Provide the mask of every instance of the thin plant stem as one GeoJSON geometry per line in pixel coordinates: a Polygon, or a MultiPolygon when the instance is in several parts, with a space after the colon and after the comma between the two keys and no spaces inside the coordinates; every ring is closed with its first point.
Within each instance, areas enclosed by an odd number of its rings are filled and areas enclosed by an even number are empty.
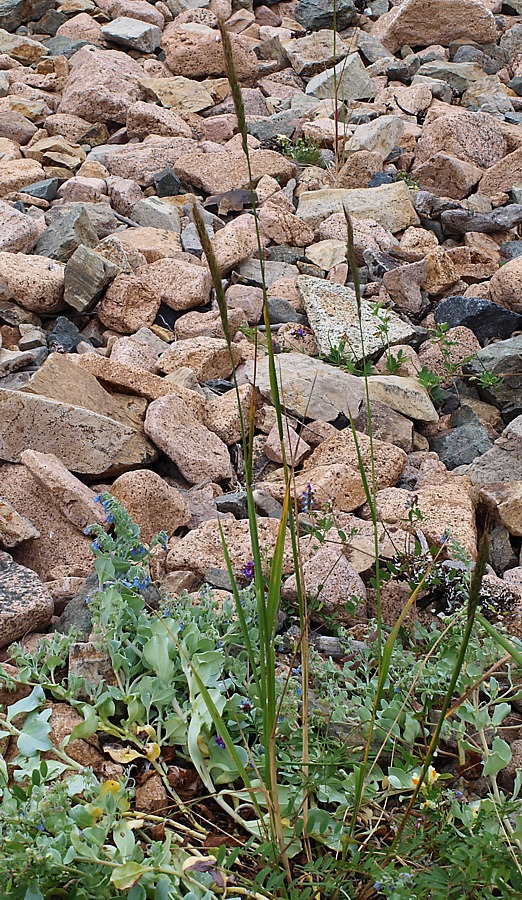
{"type": "Polygon", "coordinates": [[[469,590],[466,625],[453,671],[441,709],[437,724],[431,739],[417,783],[397,830],[391,849],[392,851],[396,849],[432,762],[436,750],[438,745],[442,728],[451,705],[457,682],[463,667],[477,612],[480,601],[480,591],[486,568],[489,550],[489,538],[486,531],[482,539],[476,564],[472,576],[469,590]]]}

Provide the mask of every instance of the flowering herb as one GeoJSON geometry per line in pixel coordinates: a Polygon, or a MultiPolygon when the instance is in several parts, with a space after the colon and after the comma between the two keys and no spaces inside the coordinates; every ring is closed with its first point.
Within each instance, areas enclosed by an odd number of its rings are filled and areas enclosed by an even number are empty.
{"type": "Polygon", "coordinates": [[[253,561],[250,561],[245,564],[241,570],[240,574],[241,574],[242,578],[248,581],[252,581],[255,576],[255,567],[253,561]]]}

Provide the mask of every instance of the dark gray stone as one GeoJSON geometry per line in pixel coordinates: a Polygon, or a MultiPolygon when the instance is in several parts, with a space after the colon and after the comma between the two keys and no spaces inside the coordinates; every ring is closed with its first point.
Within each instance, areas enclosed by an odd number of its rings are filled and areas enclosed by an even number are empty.
{"type": "MultiPolygon", "coordinates": [[[[99,589],[99,580],[96,573],[91,573],[86,580],[75,597],[70,600],[55,626],[54,630],[62,634],[68,634],[74,629],[79,640],[88,640],[92,627],[92,619],[89,607],[93,594],[99,589]]],[[[153,609],[158,609],[161,598],[157,588],[152,582],[140,593],[146,606],[153,609]]]]}
{"type": "Polygon", "coordinates": [[[36,198],[45,200],[49,202],[53,201],[56,197],[57,191],[61,181],[57,178],[50,178],[23,187],[23,192],[36,198]]]}
{"type": "Polygon", "coordinates": [[[372,111],[355,110],[350,116],[349,121],[350,125],[355,125],[368,124],[378,118],[378,114],[376,112],[372,111]]]}
{"type": "Polygon", "coordinates": [[[522,222],[522,204],[512,204],[505,207],[500,207],[489,213],[477,213],[463,209],[450,209],[441,213],[441,223],[447,233],[456,234],[464,234],[468,232],[493,233],[511,229],[522,222]]]}
{"type": "Polygon", "coordinates": [[[477,47],[470,45],[463,45],[458,48],[452,61],[457,63],[470,62],[475,63],[480,66],[487,75],[495,74],[501,69],[503,64],[497,59],[477,47]]]}
{"type": "Polygon", "coordinates": [[[421,58],[414,53],[403,60],[393,59],[386,69],[386,75],[391,80],[396,80],[405,84],[409,84],[421,66],[421,58]]]}
{"type": "Polygon", "coordinates": [[[79,246],[83,245],[92,248],[98,244],[99,238],[93,226],[85,208],[82,204],[72,204],[52,208],[46,214],[47,228],[40,237],[33,252],[40,255],[63,262],[67,262],[79,246]]]}
{"type": "Polygon", "coordinates": [[[67,304],[80,312],[87,312],[91,310],[102,296],[108,286],[120,271],[117,265],[106,259],[102,255],[83,245],[79,245],[66,264],[64,276],[64,299],[67,304]]]}
{"type": "Polygon", "coordinates": [[[54,0],[0,0],[0,28],[13,33],[21,25],[29,21],[36,21],[54,6],[54,0]]]}
{"type": "Polygon", "coordinates": [[[380,281],[386,273],[395,269],[403,265],[403,261],[394,258],[383,252],[369,249],[363,251],[363,258],[369,272],[369,276],[372,281],[380,281]]]}
{"type": "Polygon", "coordinates": [[[462,407],[451,417],[451,424],[456,426],[449,433],[436,436],[430,440],[430,449],[438,454],[442,461],[449,470],[455,469],[459,466],[469,464],[492,448],[493,444],[485,427],[470,407],[462,407]]]}
{"type": "Polygon", "coordinates": [[[367,61],[371,64],[376,62],[381,59],[393,58],[392,54],[376,37],[360,29],[357,35],[357,47],[367,61]]]}
{"type": "Polygon", "coordinates": [[[511,27],[507,29],[502,35],[499,46],[501,51],[503,51],[508,59],[512,58],[518,51],[522,49],[522,22],[518,21],[511,27]]]}
{"type": "Polygon", "coordinates": [[[70,39],[64,35],[56,35],[43,42],[52,57],[63,56],[67,59],[71,58],[77,51],[88,44],[88,41],[70,39]]]}
{"type": "Polygon", "coordinates": [[[516,567],[518,563],[517,556],[514,551],[510,541],[510,535],[508,530],[504,525],[499,524],[492,529],[489,536],[489,562],[497,574],[501,575],[508,569],[516,567]]]}
{"type": "Polygon", "coordinates": [[[500,251],[502,258],[508,261],[517,258],[522,255],[522,240],[514,240],[516,241],[506,242],[500,245],[500,251]]]}
{"type": "Polygon", "coordinates": [[[216,394],[221,395],[226,393],[234,388],[233,382],[226,379],[210,379],[203,384],[216,394]]]}
{"type": "Polygon", "coordinates": [[[34,313],[29,311],[8,299],[7,295],[3,293],[1,283],[0,286],[0,321],[16,328],[19,324],[29,324],[40,325],[40,318],[34,313]]]}
{"type": "Polygon", "coordinates": [[[517,76],[513,78],[508,82],[508,87],[514,91],[519,97],[522,96],[522,76],[517,76]]]}
{"type": "Polygon", "coordinates": [[[277,245],[267,250],[268,258],[272,261],[278,261],[294,265],[304,258],[304,252],[302,248],[297,248],[286,245],[277,245]]]}
{"type": "Polygon", "coordinates": [[[279,298],[268,298],[267,303],[270,322],[273,325],[291,322],[302,324],[306,324],[306,317],[296,312],[294,308],[287,299],[279,298]]]}
{"type": "Polygon", "coordinates": [[[391,184],[394,180],[392,176],[384,172],[379,172],[372,176],[369,183],[368,187],[372,188],[374,187],[378,187],[384,184],[391,184]]]}
{"type": "Polygon", "coordinates": [[[204,580],[209,585],[214,588],[227,591],[232,591],[233,587],[232,581],[228,572],[228,570],[215,567],[210,567],[205,572],[204,580]]]}
{"type": "Polygon", "coordinates": [[[50,9],[38,22],[38,33],[45,34],[54,37],[59,27],[67,21],[67,16],[54,9],[50,9]]]}
{"type": "Polygon", "coordinates": [[[153,182],[156,193],[158,197],[178,196],[181,192],[181,182],[172,169],[166,168],[153,175],[153,182]]]}
{"type": "Polygon", "coordinates": [[[334,11],[336,6],[336,23],[338,31],[347,28],[354,20],[358,13],[357,4],[352,0],[329,0],[301,0],[296,9],[295,16],[298,22],[308,30],[313,31],[324,29],[334,29],[334,11]]]}
{"type": "Polygon", "coordinates": [[[262,142],[268,141],[275,138],[279,135],[292,136],[300,122],[300,118],[295,110],[285,110],[272,116],[267,116],[247,123],[247,132],[262,142]]]}
{"type": "Polygon", "coordinates": [[[462,210],[461,204],[448,198],[439,197],[428,191],[417,191],[414,196],[413,200],[415,209],[417,213],[421,218],[436,219],[440,217],[443,212],[450,210],[462,210]]]}
{"type": "Polygon", "coordinates": [[[224,494],[215,498],[216,507],[220,513],[232,513],[236,519],[244,519],[248,518],[247,499],[246,491],[241,490],[239,491],[224,494]]]}
{"type": "Polygon", "coordinates": [[[437,324],[446,323],[451,327],[464,326],[473,331],[482,345],[494,338],[504,340],[510,338],[514,331],[522,330],[522,316],[506,309],[484,298],[476,298],[457,296],[452,296],[444,299],[439,303],[434,313],[434,317],[437,324]]]}
{"type": "Polygon", "coordinates": [[[69,319],[63,316],[59,316],[56,320],[55,324],[48,338],[48,347],[51,352],[71,353],[75,351],[78,344],[82,339],[80,332],[76,325],[69,319]]]}
{"type": "Polygon", "coordinates": [[[503,341],[494,342],[478,351],[475,355],[464,367],[465,373],[478,377],[488,372],[502,376],[502,382],[497,386],[483,386],[478,383],[477,388],[480,396],[485,400],[500,409],[503,420],[508,423],[522,414],[522,334],[503,341]]]}

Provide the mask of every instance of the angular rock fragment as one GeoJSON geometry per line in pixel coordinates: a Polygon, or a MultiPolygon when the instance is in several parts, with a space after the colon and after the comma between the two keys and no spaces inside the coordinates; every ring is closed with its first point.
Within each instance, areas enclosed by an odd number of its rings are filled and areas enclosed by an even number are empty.
{"type": "Polygon", "coordinates": [[[199,421],[195,419],[189,406],[178,397],[171,395],[157,400],[150,405],[145,420],[145,432],[154,442],[176,465],[183,477],[192,484],[199,484],[207,478],[217,482],[230,478],[232,473],[230,457],[226,446],[217,435],[211,432],[199,421]]]}
{"type": "Polygon", "coordinates": [[[8,553],[0,552],[0,647],[4,647],[22,637],[28,632],[45,628],[50,623],[54,608],[54,603],[48,590],[36,574],[23,566],[17,564],[8,553]]]}
{"type": "Polygon", "coordinates": [[[38,538],[40,533],[28,519],[21,515],[5,500],[0,499],[0,547],[10,549],[25,541],[38,538]]]}
{"type": "Polygon", "coordinates": [[[367,301],[361,300],[362,338],[360,333],[359,314],[355,292],[349,288],[309,276],[300,276],[295,283],[302,300],[319,349],[320,354],[327,356],[344,341],[345,352],[355,362],[360,362],[364,355],[371,356],[391,345],[407,342],[413,335],[413,328],[392,312],[379,312],[386,322],[387,332],[384,337],[374,306],[367,301]]]}

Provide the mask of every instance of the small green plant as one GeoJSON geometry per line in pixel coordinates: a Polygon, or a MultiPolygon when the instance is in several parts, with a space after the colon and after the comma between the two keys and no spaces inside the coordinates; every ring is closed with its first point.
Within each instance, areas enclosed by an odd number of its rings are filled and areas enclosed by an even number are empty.
{"type": "Polygon", "coordinates": [[[371,360],[364,359],[362,364],[358,364],[355,360],[354,354],[352,353],[347,339],[341,338],[338,344],[332,344],[328,355],[324,357],[324,361],[329,363],[351,374],[363,377],[372,374],[373,370],[373,364],[371,360]]]}
{"type": "Polygon", "coordinates": [[[386,355],[386,372],[391,375],[396,375],[400,370],[408,361],[408,357],[402,349],[398,349],[396,356],[390,352],[386,355]]]}
{"type": "Polygon", "coordinates": [[[406,171],[400,170],[395,174],[394,179],[395,182],[402,181],[407,185],[407,187],[413,190],[420,190],[420,186],[412,175],[406,171]]]}
{"type": "Polygon", "coordinates": [[[299,165],[306,166],[315,166],[325,168],[326,164],[320,149],[315,142],[310,138],[297,138],[293,140],[284,135],[278,135],[277,139],[282,153],[288,157],[295,160],[299,165]]]}

